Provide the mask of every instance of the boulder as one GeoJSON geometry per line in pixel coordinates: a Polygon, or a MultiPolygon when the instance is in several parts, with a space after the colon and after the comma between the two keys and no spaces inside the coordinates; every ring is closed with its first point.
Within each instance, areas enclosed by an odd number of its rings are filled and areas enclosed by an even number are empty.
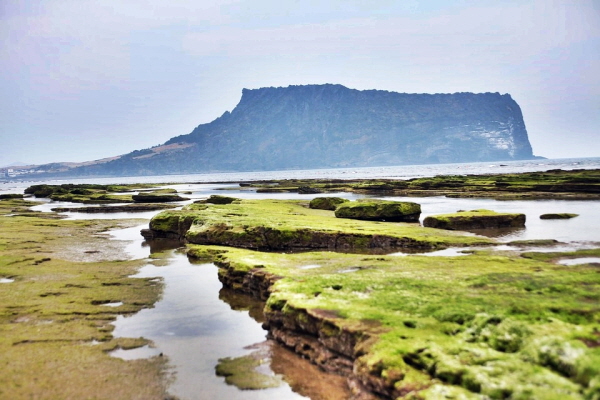
{"type": "Polygon", "coordinates": [[[317,197],[310,201],[309,208],[314,209],[330,210],[333,211],[341,204],[350,201],[344,198],[336,197],[317,197]]]}
{"type": "Polygon", "coordinates": [[[451,214],[445,214],[426,217],[423,222],[423,226],[433,228],[451,230],[495,229],[499,228],[524,227],[526,218],[524,214],[514,213],[499,213],[488,210],[472,210],[470,211],[461,211],[451,214]]]}
{"type": "Polygon", "coordinates": [[[421,209],[420,204],[409,202],[386,201],[380,200],[362,200],[364,201],[348,202],[340,204],[335,211],[336,218],[345,218],[362,220],[397,222],[418,222],[420,217],[421,209]]]}

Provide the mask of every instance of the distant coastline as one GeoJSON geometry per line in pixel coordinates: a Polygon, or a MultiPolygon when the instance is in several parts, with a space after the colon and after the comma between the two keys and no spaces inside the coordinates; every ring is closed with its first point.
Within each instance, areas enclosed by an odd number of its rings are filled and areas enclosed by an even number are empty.
{"type": "Polygon", "coordinates": [[[224,171],[207,173],[136,176],[111,176],[95,177],[65,176],[58,177],[29,174],[17,176],[10,178],[0,176],[0,192],[7,193],[16,192],[35,182],[60,183],[78,182],[95,183],[160,183],[171,182],[175,183],[190,182],[198,182],[209,183],[250,181],[270,179],[375,179],[379,178],[394,179],[405,179],[443,175],[455,175],[528,172],[543,171],[554,169],[570,170],[575,169],[600,169],[600,157],[586,157],[584,158],[545,159],[497,162],[460,163],[446,164],[427,164],[392,166],[380,166],[353,168],[314,169],[306,170],[250,171],[224,171]]]}

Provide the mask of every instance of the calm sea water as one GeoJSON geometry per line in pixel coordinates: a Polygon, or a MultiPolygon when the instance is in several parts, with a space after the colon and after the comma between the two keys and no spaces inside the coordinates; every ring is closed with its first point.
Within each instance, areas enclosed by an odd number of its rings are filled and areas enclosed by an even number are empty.
{"type": "Polygon", "coordinates": [[[33,184],[94,183],[101,184],[124,183],[139,183],[226,182],[233,182],[278,179],[374,179],[378,178],[403,179],[441,175],[456,175],[510,173],[544,171],[551,169],[571,170],[576,169],[600,169],[600,157],[591,158],[554,159],[519,161],[471,163],[439,164],[399,166],[301,170],[238,172],[211,173],[183,175],[168,175],[100,178],[87,178],[52,180],[43,181],[29,180],[0,181],[0,193],[20,193],[27,187],[33,184]]]}

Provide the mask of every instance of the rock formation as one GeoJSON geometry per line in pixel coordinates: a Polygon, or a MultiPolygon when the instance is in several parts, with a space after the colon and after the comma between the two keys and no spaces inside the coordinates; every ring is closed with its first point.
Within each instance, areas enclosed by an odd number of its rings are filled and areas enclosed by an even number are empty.
{"type": "Polygon", "coordinates": [[[467,162],[530,159],[534,158],[519,105],[507,94],[502,95],[498,93],[411,94],[374,90],[359,91],[339,85],[327,84],[254,89],[244,89],[241,100],[235,108],[210,123],[200,125],[189,134],[174,137],[162,145],[149,149],[136,151],[107,162],[72,169],[69,173],[83,175],[141,175],[222,171],[274,170],[467,162]]]}

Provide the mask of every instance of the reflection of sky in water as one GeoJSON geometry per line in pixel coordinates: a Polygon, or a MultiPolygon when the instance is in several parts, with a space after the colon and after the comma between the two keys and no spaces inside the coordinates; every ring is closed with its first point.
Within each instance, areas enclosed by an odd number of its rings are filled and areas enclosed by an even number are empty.
{"type": "Polygon", "coordinates": [[[217,267],[212,264],[191,265],[185,255],[172,253],[167,266],[158,267],[150,265],[142,268],[136,277],[162,277],[166,285],[162,299],[152,309],[145,309],[129,317],[119,316],[115,322],[114,337],[144,337],[153,341],[156,346],[153,355],[158,351],[169,357],[169,361],[176,369],[176,380],[169,392],[184,399],[257,399],[298,399],[303,397],[292,392],[290,388],[285,386],[280,388],[261,391],[239,391],[237,388],[223,384],[223,378],[217,377],[214,370],[219,358],[240,356],[250,353],[244,347],[264,341],[266,333],[257,322],[250,317],[247,311],[235,311],[227,304],[219,299],[219,291],[222,286],[217,277],[217,267]]]}

